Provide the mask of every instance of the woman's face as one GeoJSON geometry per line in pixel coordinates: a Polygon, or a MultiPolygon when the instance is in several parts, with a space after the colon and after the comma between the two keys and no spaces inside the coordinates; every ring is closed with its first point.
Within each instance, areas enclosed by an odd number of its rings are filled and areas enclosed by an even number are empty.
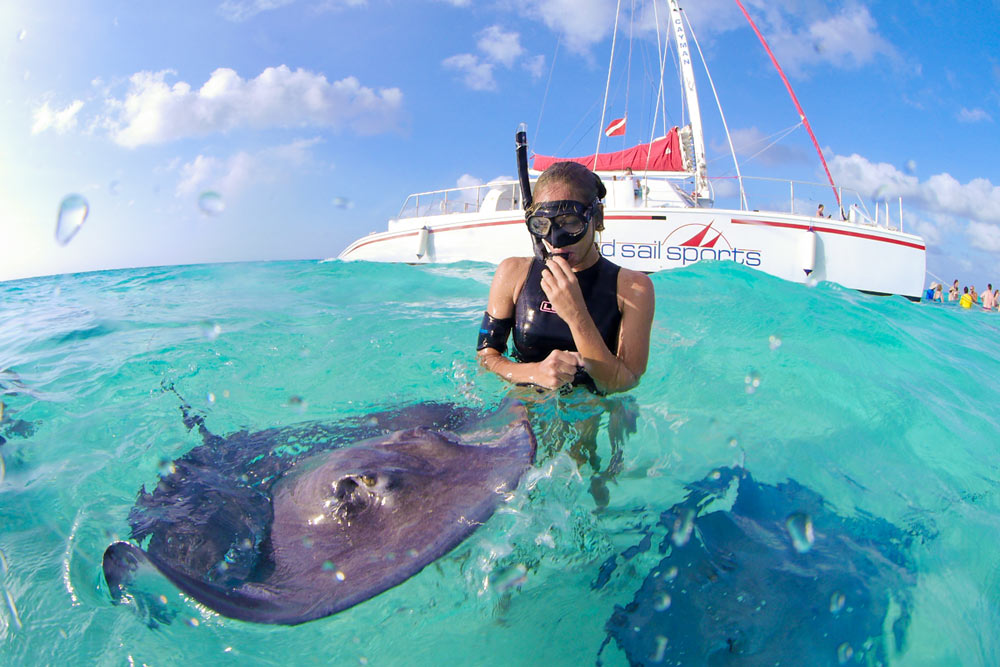
{"type": "MultiPolygon", "coordinates": [[[[595,229],[603,214],[600,204],[596,204],[592,217],[586,232],[580,240],[573,244],[565,247],[555,248],[546,240],[541,240],[550,255],[563,257],[572,268],[585,268],[597,260],[597,253],[594,247],[595,229]]],[[[547,202],[570,200],[586,204],[575,191],[572,187],[562,183],[549,183],[534,192],[534,204],[538,205],[547,202]]]]}

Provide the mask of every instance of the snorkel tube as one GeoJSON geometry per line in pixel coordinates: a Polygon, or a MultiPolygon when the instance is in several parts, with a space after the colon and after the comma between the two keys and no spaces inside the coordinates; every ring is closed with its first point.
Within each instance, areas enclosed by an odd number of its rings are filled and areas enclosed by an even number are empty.
{"type": "MultiPolygon", "coordinates": [[[[527,152],[528,148],[526,134],[526,124],[522,122],[517,129],[515,137],[516,152],[518,175],[522,196],[523,207],[526,213],[533,201],[528,170],[527,152]]],[[[543,261],[547,259],[548,254],[541,240],[533,234],[530,234],[534,250],[535,256],[543,261]]]]}

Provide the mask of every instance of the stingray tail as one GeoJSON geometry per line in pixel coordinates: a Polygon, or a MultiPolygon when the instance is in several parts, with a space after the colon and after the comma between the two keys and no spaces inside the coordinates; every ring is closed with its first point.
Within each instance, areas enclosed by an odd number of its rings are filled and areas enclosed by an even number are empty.
{"type": "Polygon", "coordinates": [[[205,425],[205,416],[195,412],[191,405],[185,399],[176,389],[173,381],[165,379],[161,383],[161,387],[164,392],[171,392],[179,399],[181,403],[179,407],[182,413],[182,419],[186,428],[190,430],[197,427],[200,435],[202,436],[204,444],[210,444],[215,440],[222,440],[219,437],[211,433],[205,425]]]}
{"type": "Polygon", "coordinates": [[[103,571],[113,599],[117,603],[132,593],[130,587],[138,570],[145,565],[153,567],[183,592],[198,602],[225,616],[239,620],[272,624],[297,624],[311,619],[293,610],[276,605],[259,585],[254,587],[255,595],[250,595],[239,589],[230,589],[196,579],[171,567],[132,544],[118,541],[107,548],[103,560],[103,571]]]}

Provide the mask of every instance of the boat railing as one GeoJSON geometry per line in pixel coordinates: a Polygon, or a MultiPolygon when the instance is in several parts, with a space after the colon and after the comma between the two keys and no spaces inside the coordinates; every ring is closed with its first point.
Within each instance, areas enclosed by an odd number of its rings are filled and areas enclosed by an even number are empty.
{"type": "MultiPolygon", "coordinates": [[[[742,180],[747,202],[754,202],[756,206],[748,203],[747,207],[756,210],[774,210],[787,211],[792,214],[816,216],[819,205],[824,205],[824,217],[846,220],[855,224],[881,228],[896,231],[903,231],[903,209],[901,196],[894,201],[888,197],[882,197],[873,202],[871,210],[862,194],[855,189],[836,186],[842,209],[838,210],[835,198],[828,183],[823,183],[766,177],[753,177],[743,176],[742,180]],[[746,188],[749,181],[752,188],[746,188]]],[[[714,179],[717,196],[735,188],[725,188],[720,184],[728,179],[714,179]]],[[[735,187],[737,182],[733,177],[732,181],[735,187]]],[[[738,192],[731,195],[738,197],[738,192]]]]}
{"type": "Polygon", "coordinates": [[[496,181],[484,184],[451,188],[412,194],[406,199],[399,213],[398,219],[491,211],[500,211],[517,210],[521,209],[520,187],[517,181],[496,181]]]}

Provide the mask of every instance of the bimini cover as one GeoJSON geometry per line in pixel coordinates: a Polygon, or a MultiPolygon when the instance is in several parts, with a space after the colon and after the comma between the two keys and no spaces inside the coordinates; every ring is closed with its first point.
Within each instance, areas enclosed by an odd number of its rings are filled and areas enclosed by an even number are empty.
{"type": "Polygon", "coordinates": [[[576,162],[596,171],[622,171],[629,167],[636,173],[648,171],[685,172],[677,127],[673,127],[667,135],[647,144],[642,144],[617,152],[598,154],[596,169],[593,155],[582,157],[555,157],[536,154],[533,158],[532,169],[542,171],[556,162],[569,161],[576,162]]]}

